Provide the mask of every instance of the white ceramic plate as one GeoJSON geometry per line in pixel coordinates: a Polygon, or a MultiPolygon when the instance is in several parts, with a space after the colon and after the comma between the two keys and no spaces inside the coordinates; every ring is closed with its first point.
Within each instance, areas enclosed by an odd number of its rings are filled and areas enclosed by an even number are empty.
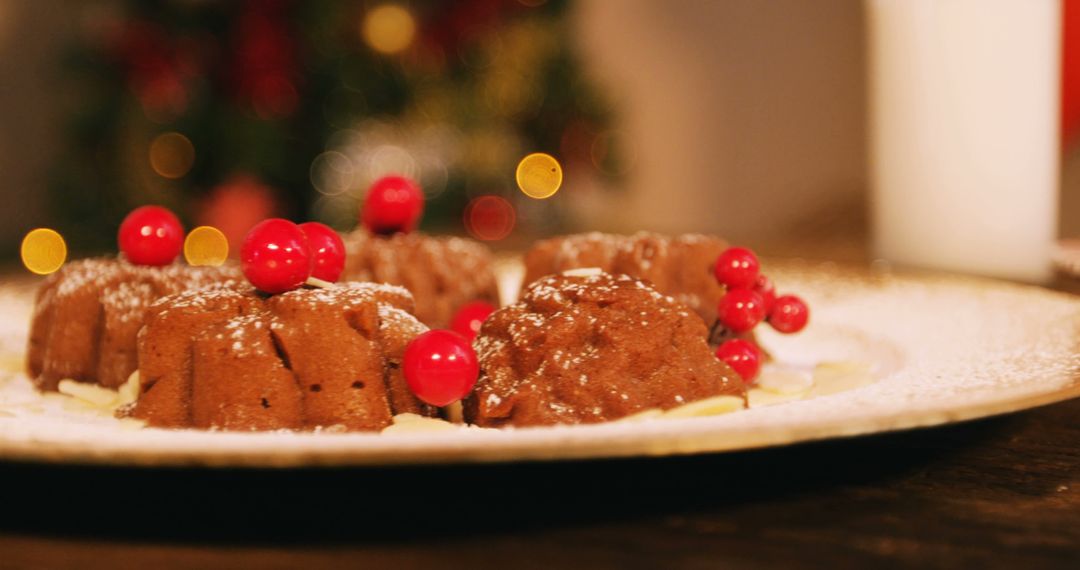
{"type": "MultiPolygon", "coordinates": [[[[790,336],[762,333],[762,342],[782,365],[799,367],[832,360],[865,362],[874,368],[876,382],[850,391],[718,416],[514,430],[460,430],[390,434],[296,433],[231,433],[133,429],[112,418],[69,413],[53,399],[35,394],[24,376],[11,372],[0,383],[0,457],[52,462],[127,465],[260,466],[375,465],[483,462],[687,454],[727,451],[949,423],[1029,408],[1080,395],[1080,298],[1035,288],[984,280],[941,276],[903,276],[818,265],[791,263],[768,267],[781,292],[798,292],[810,302],[812,323],[804,333],[790,336]]],[[[25,338],[29,302],[25,292],[0,288],[0,344],[8,368],[18,361],[25,338]]]]}

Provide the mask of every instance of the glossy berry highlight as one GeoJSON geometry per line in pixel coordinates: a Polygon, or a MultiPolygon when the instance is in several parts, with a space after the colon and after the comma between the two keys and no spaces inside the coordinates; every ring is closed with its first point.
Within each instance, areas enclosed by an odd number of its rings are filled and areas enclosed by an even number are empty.
{"type": "Polygon", "coordinates": [[[159,266],[171,264],[181,252],[184,238],[184,229],[178,218],[169,210],[160,206],[143,206],[133,210],[125,218],[118,229],[118,245],[125,258],[132,263],[140,265],[159,266]]]}
{"type": "Polygon", "coordinates": [[[762,356],[760,349],[750,341],[739,339],[730,339],[721,344],[716,351],[716,356],[730,367],[748,384],[754,381],[760,372],[762,356]]]}
{"type": "Polygon", "coordinates": [[[311,277],[332,283],[338,281],[344,269],[345,263],[345,247],[342,239],[338,233],[326,225],[316,222],[307,222],[298,225],[299,229],[305,234],[311,256],[311,277]]]}
{"type": "Polygon", "coordinates": [[[751,289],[754,285],[760,271],[760,262],[754,253],[749,249],[740,247],[731,247],[720,254],[714,267],[714,273],[718,282],[729,289],[751,289]]]}
{"type": "Polygon", "coordinates": [[[422,215],[424,206],[424,196],[418,184],[409,178],[402,176],[386,176],[374,182],[366,194],[361,211],[361,223],[369,231],[376,234],[408,233],[416,228],[422,215]]]}
{"type": "Polygon", "coordinates": [[[736,333],[743,333],[752,329],[766,317],[763,299],[757,292],[745,289],[730,290],[720,299],[717,309],[717,317],[721,324],[726,328],[736,333]]]}
{"type": "Polygon", "coordinates": [[[295,223],[279,218],[271,218],[256,224],[247,234],[242,244],[240,254],[243,273],[256,288],[266,293],[273,294],[285,292],[301,286],[311,274],[312,260],[306,235],[295,223]]]}
{"type": "Polygon", "coordinates": [[[407,345],[403,359],[403,374],[410,389],[420,400],[435,406],[445,406],[462,399],[472,390],[480,373],[477,358],[469,340],[454,331],[446,330],[431,330],[417,336],[407,345]]]}
{"type": "Polygon", "coordinates": [[[807,304],[799,297],[792,295],[785,295],[777,298],[768,317],[769,324],[779,332],[790,334],[798,332],[805,328],[809,318],[809,310],[807,304]]]}

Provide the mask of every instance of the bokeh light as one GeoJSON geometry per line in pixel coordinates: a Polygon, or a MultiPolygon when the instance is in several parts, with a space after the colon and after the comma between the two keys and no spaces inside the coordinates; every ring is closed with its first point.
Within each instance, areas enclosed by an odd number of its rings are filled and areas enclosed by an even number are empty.
{"type": "Polygon", "coordinates": [[[193,229],[187,236],[184,242],[183,250],[184,256],[188,264],[194,266],[220,266],[227,260],[229,252],[229,245],[226,236],[219,230],[211,226],[200,226],[193,229]]]}
{"type": "Polygon", "coordinates": [[[472,199],[465,209],[464,222],[467,231],[473,238],[485,241],[496,241],[506,238],[514,229],[516,222],[516,213],[512,204],[503,197],[492,195],[485,195],[472,199]]]}
{"type": "Polygon", "coordinates": [[[525,157],[519,162],[516,172],[516,180],[521,191],[531,198],[540,199],[549,198],[557,192],[561,186],[563,177],[561,164],[553,157],[544,153],[533,153],[525,157]]]}
{"type": "Polygon", "coordinates": [[[309,174],[312,187],[322,195],[336,195],[347,191],[353,184],[355,171],[352,161],[342,153],[335,151],[327,151],[317,156],[312,162],[309,174]]]}
{"type": "Polygon", "coordinates": [[[38,228],[27,233],[21,244],[20,253],[23,264],[30,271],[36,274],[45,275],[55,272],[62,266],[67,256],[67,246],[62,236],[54,230],[46,228],[38,228]]]}
{"type": "Polygon", "coordinates": [[[167,132],[157,136],[151,143],[149,149],[149,159],[152,169],[159,175],[168,179],[178,179],[184,176],[193,166],[195,158],[195,150],[190,140],[185,136],[177,132],[167,132]]]}
{"type": "Polygon", "coordinates": [[[366,13],[361,26],[361,33],[364,40],[373,50],[386,54],[397,54],[408,48],[413,41],[416,33],[416,23],[411,13],[403,7],[395,4],[383,4],[372,9],[366,13]]]}

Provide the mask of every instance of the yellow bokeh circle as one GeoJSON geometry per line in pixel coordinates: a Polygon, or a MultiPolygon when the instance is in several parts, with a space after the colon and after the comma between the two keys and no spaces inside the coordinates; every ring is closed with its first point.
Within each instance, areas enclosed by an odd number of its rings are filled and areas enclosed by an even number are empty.
{"type": "Polygon", "coordinates": [[[521,191],[531,198],[540,199],[548,198],[555,194],[561,186],[563,177],[561,165],[554,157],[544,153],[534,153],[525,157],[519,162],[516,172],[516,181],[521,191]]]}
{"type": "Polygon", "coordinates": [[[166,132],[155,137],[151,143],[149,150],[149,161],[152,168],[158,175],[168,179],[179,179],[189,172],[194,163],[195,157],[195,150],[190,140],[185,136],[177,132],[166,132]]]}
{"type": "Polygon", "coordinates": [[[411,13],[403,7],[395,4],[384,4],[374,8],[367,12],[362,22],[361,33],[364,40],[373,50],[386,54],[394,54],[402,52],[410,46],[414,39],[416,32],[416,23],[411,13]]]}
{"type": "Polygon", "coordinates": [[[62,236],[56,231],[46,228],[39,228],[31,231],[25,236],[22,242],[20,251],[22,262],[27,269],[35,274],[44,275],[55,272],[63,265],[67,255],[67,246],[62,236]]]}
{"type": "Polygon", "coordinates": [[[219,266],[225,262],[229,253],[229,246],[228,241],[224,234],[216,228],[209,226],[200,226],[193,229],[186,237],[183,249],[184,256],[189,265],[196,266],[219,266]]]}

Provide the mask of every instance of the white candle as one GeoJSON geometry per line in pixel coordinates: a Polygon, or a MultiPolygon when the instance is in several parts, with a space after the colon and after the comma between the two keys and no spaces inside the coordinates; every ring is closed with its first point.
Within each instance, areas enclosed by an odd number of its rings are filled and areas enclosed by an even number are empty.
{"type": "Polygon", "coordinates": [[[1058,0],[868,0],[871,57],[870,61],[871,149],[874,239],[877,254],[892,262],[1032,281],[1043,281],[1051,275],[1050,255],[1057,221],[1060,6],[1058,0]]]}

